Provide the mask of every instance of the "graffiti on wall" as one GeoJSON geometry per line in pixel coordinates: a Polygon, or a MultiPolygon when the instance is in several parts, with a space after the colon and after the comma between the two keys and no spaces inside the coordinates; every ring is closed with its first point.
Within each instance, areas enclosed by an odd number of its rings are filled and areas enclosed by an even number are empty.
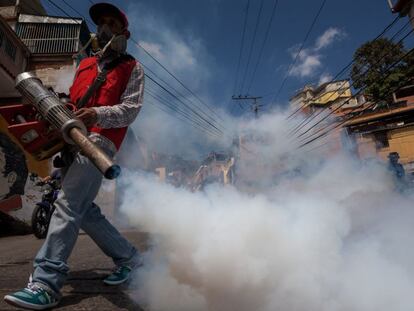
{"type": "Polygon", "coordinates": [[[28,176],[28,171],[25,154],[17,144],[12,141],[6,133],[0,133],[0,211],[7,212],[21,208],[22,204],[21,196],[25,193],[24,191],[28,176]]]}

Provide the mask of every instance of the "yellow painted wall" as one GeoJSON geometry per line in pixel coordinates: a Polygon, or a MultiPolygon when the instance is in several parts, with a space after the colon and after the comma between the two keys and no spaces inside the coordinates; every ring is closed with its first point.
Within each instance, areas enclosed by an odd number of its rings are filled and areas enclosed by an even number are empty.
{"type": "Polygon", "coordinates": [[[344,91],[337,91],[327,92],[322,95],[317,99],[319,100],[314,101],[314,103],[319,104],[327,104],[327,103],[335,100],[341,97],[344,98],[348,98],[352,96],[351,91],[352,90],[348,89],[344,91]]]}
{"type": "Polygon", "coordinates": [[[414,126],[408,127],[390,131],[388,132],[389,148],[384,148],[379,151],[379,155],[382,159],[386,160],[389,153],[392,152],[398,152],[400,156],[400,163],[405,164],[410,162],[414,162],[414,126]]]}
{"type": "Polygon", "coordinates": [[[398,152],[400,156],[400,163],[405,164],[412,162],[414,162],[414,126],[392,130],[387,132],[389,147],[383,148],[379,150],[376,149],[375,138],[373,134],[366,135],[362,136],[358,136],[356,139],[358,147],[358,154],[361,159],[377,156],[384,161],[388,161],[388,154],[391,152],[398,152]]]}

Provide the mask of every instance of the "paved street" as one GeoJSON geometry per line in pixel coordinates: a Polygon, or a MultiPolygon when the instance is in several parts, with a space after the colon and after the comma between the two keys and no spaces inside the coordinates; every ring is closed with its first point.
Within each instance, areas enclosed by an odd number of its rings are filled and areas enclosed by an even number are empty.
{"type": "MultiPolygon", "coordinates": [[[[144,309],[131,300],[130,295],[133,294],[133,289],[125,285],[120,287],[112,287],[104,285],[102,282],[103,277],[110,272],[113,267],[112,261],[104,255],[86,234],[80,235],[69,262],[71,271],[67,285],[63,289],[63,298],[59,307],[53,310],[130,310],[139,311],[144,309]]],[[[0,297],[1,295],[0,307],[0,311],[19,310],[6,304],[3,300],[4,295],[19,289],[26,285],[29,275],[32,270],[32,261],[37,251],[43,242],[37,239],[32,235],[26,235],[24,236],[17,236],[0,238],[0,297]]],[[[136,232],[129,232],[124,234],[141,250],[145,248],[146,235],[136,232]]]]}

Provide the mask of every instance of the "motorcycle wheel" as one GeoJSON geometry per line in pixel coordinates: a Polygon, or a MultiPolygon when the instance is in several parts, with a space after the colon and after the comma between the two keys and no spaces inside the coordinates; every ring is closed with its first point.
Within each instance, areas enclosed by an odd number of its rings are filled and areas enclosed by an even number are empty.
{"type": "Polygon", "coordinates": [[[46,207],[41,205],[37,205],[34,210],[32,216],[32,222],[31,220],[33,234],[39,239],[43,239],[46,237],[49,225],[50,218],[49,215],[49,209],[46,207]]]}

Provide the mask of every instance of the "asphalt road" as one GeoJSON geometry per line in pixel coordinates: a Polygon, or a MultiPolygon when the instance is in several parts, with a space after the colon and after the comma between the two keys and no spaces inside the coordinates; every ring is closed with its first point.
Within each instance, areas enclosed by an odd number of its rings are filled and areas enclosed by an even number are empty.
{"type": "MultiPolygon", "coordinates": [[[[63,297],[59,306],[53,310],[129,310],[140,311],[145,310],[130,298],[134,295],[134,290],[130,285],[114,286],[106,286],[101,280],[114,268],[111,260],[105,256],[87,235],[81,233],[69,261],[69,265],[71,270],[68,281],[62,291],[63,297]]],[[[32,271],[32,261],[43,241],[37,239],[32,235],[25,235],[0,238],[0,311],[19,310],[3,302],[3,296],[20,289],[27,284],[29,276],[32,271]]],[[[145,234],[134,232],[128,232],[124,235],[139,249],[144,250],[146,242],[145,234]]]]}

